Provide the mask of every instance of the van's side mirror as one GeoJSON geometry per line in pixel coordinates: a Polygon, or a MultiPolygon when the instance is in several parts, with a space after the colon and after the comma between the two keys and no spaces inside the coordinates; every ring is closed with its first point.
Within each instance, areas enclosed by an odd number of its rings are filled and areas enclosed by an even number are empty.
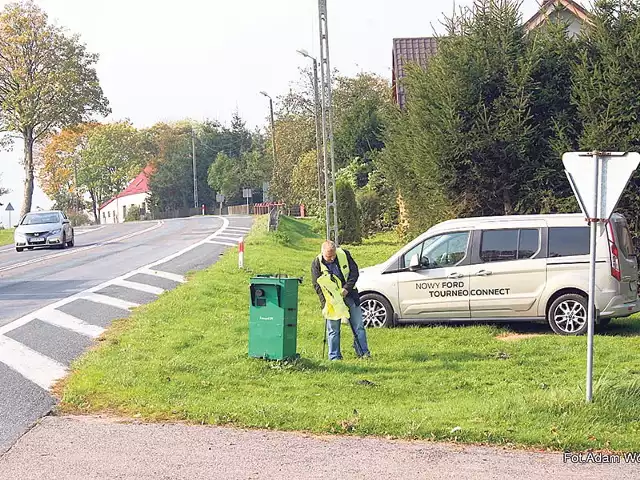
{"type": "Polygon", "coordinates": [[[410,260],[409,269],[412,271],[424,270],[429,268],[430,264],[429,260],[424,256],[421,260],[418,254],[414,254],[410,260]]]}
{"type": "Polygon", "coordinates": [[[409,269],[412,271],[416,271],[421,269],[420,261],[419,258],[418,254],[414,254],[411,258],[410,260],[409,269]]]}

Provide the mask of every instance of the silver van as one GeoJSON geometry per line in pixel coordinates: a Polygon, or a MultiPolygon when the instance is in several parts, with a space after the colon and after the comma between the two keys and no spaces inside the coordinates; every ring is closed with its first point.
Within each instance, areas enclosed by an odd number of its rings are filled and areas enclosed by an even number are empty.
{"type": "MultiPolygon", "coordinates": [[[[407,245],[382,264],[362,269],[357,283],[365,325],[369,327],[390,327],[400,323],[482,321],[546,321],[557,334],[578,336],[587,330],[587,298],[589,271],[589,227],[582,214],[557,214],[471,218],[451,220],[436,225],[407,245]]],[[[598,324],[606,324],[613,318],[626,317],[640,310],[638,295],[638,265],[634,245],[625,218],[615,213],[606,226],[599,228],[596,253],[596,287],[595,304],[598,324]]]]}

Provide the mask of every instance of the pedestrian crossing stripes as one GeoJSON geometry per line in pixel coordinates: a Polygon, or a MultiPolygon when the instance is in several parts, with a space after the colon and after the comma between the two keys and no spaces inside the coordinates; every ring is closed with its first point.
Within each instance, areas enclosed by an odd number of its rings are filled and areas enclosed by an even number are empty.
{"type": "Polygon", "coordinates": [[[156,295],[160,295],[166,291],[162,288],[153,286],[142,283],[126,280],[118,280],[113,284],[136,290],[144,292],[149,293],[156,295]]]}
{"type": "MultiPolygon", "coordinates": [[[[55,342],[65,343],[65,331],[83,336],[78,338],[96,339],[106,331],[104,327],[91,323],[93,318],[82,318],[59,310],[76,301],[84,301],[110,306],[122,310],[125,317],[131,309],[138,307],[139,303],[116,297],[117,293],[102,293],[107,287],[114,286],[158,296],[164,293],[167,289],[145,283],[145,279],[163,279],[158,282],[181,284],[186,282],[186,276],[157,269],[163,268],[163,264],[195,248],[191,246],[166,258],[130,272],[123,276],[71,296],[0,327],[0,362],[47,391],[60,379],[66,375],[68,366],[38,351],[34,343],[26,342],[29,346],[9,337],[20,331],[26,332],[27,327],[30,323],[35,326],[38,320],[59,329],[60,333],[55,332],[55,342]]],[[[225,247],[236,246],[240,236],[245,234],[251,229],[243,227],[228,227],[229,222],[225,218],[223,226],[213,234],[195,245],[219,245],[225,247]]],[[[27,338],[22,332],[17,338],[27,338]]]]}
{"type": "Polygon", "coordinates": [[[42,321],[58,327],[72,331],[95,339],[105,331],[102,327],[87,323],[80,319],[56,309],[48,309],[40,312],[37,318],[42,321]]]}
{"type": "Polygon", "coordinates": [[[35,351],[19,342],[4,336],[0,336],[0,361],[40,387],[47,390],[59,379],[66,375],[66,367],[52,359],[35,351]]]}

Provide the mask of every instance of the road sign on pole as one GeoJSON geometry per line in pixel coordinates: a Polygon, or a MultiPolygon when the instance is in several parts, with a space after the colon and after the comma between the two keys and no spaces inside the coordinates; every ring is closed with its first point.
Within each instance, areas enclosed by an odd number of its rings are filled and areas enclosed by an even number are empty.
{"type": "Polygon", "coordinates": [[[243,198],[246,198],[247,210],[247,215],[251,214],[250,213],[250,208],[249,204],[250,200],[252,197],[252,190],[248,188],[244,188],[243,191],[243,198]]]}
{"type": "Polygon", "coordinates": [[[580,206],[590,225],[590,262],[588,302],[588,309],[586,397],[587,402],[592,402],[593,354],[593,345],[595,313],[596,246],[599,226],[602,232],[631,176],[640,163],[640,154],[633,152],[572,152],[563,154],[563,163],[565,167],[565,172],[580,206]]]}
{"type": "Polygon", "coordinates": [[[9,212],[9,228],[13,227],[12,226],[11,219],[11,212],[14,211],[14,207],[12,206],[10,202],[7,205],[5,210],[8,212],[9,212]]]}
{"type": "Polygon", "coordinates": [[[222,215],[222,205],[225,200],[225,195],[221,194],[217,193],[219,194],[216,194],[216,202],[219,203],[219,215],[222,215]]]}

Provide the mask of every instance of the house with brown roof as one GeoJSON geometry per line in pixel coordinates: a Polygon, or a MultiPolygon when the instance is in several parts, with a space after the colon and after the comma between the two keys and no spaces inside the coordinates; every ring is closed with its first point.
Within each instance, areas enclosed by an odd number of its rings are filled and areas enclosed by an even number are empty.
{"type": "MultiPolygon", "coordinates": [[[[416,64],[425,69],[430,59],[437,53],[437,37],[417,37],[415,38],[397,38],[393,40],[392,77],[392,84],[394,95],[394,101],[403,109],[406,104],[406,92],[402,83],[407,74],[407,67],[411,64],[416,64]]],[[[588,11],[575,0],[543,0],[539,9],[524,25],[527,32],[531,31],[548,21],[554,19],[567,22],[569,35],[577,35],[588,20],[588,11]]]]}

